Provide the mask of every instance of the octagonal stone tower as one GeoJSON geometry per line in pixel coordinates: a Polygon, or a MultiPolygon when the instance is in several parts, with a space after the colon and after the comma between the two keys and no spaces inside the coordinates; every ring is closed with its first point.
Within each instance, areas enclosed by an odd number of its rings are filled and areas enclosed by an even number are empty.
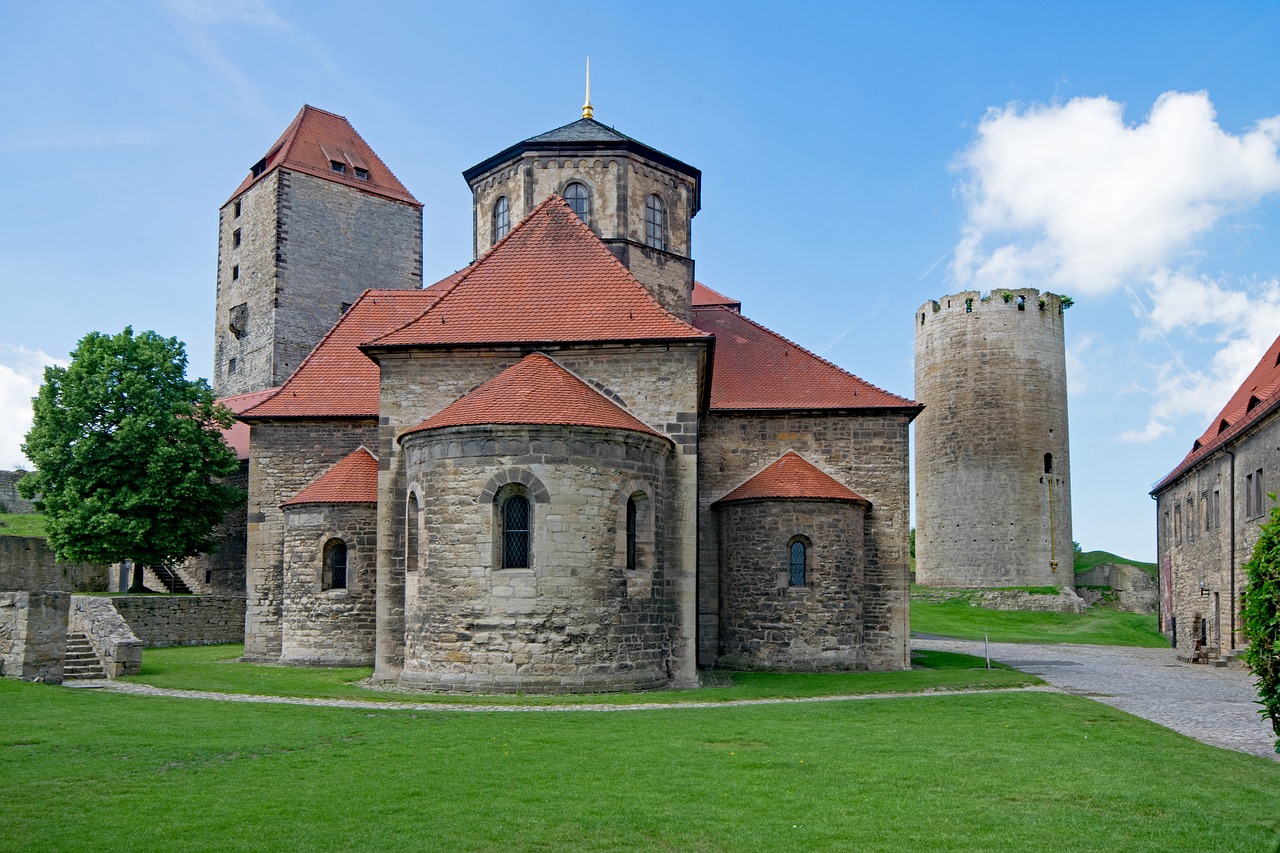
{"type": "Polygon", "coordinates": [[[915,398],[926,407],[915,423],[916,531],[916,578],[922,585],[950,587],[1064,586],[1073,584],[1069,449],[1063,310],[1071,304],[1057,295],[1028,288],[994,292],[985,298],[977,291],[962,292],[925,303],[915,313],[915,398]]]}

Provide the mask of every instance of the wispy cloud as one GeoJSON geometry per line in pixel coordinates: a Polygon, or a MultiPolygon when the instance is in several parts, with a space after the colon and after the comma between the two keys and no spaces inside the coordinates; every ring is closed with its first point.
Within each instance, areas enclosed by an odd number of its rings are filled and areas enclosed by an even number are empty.
{"type": "Polygon", "coordinates": [[[67,361],[55,358],[43,352],[0,343],[0,470],[31,466],[21,452],[20,446],[32,424],[32,411],[31,400],[36,394],[43,380],[44,366],[55,364],[66,365],[67,361]]]}
{"type": "Polygon", "coordinates": [[[54,127],[25,129],[0,139],[0,151],[27,151],[53,149],[154,146],[169,142],[173,137],[170,133],[153,130],[135,129],[107,129],[68,125],[54,127]]]}

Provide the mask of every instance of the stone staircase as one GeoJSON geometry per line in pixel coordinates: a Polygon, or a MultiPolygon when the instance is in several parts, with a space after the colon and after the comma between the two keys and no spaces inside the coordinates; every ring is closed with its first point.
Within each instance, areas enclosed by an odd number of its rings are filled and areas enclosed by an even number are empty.
{"type": "Polygon", "coordinates": [[[106,679],[107,675],[88,638],[83,632],[73,632],[68,635],[66,655],[63,674],[64,680],[83,679],[106,679]]]}
{"type": "Polygon", "coordinates": [[[176,572],[165,566],[159,565],[144,568],[144,581],[149,589],[155,581],[169,593],[190,594],[192,591],[181,576],[176,572]]]}

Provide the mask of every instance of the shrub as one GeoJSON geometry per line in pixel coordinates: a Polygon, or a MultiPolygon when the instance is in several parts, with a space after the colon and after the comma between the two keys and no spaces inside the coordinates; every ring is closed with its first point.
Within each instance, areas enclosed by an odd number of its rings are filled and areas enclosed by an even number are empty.
{"type": "MultiPolygon", "coordinates": [[[[1243,629],[1249,645],[1243,658],[1257,678],[1260,712],[1270,720],[1273,730],[1277,734],[1276,751],[1280,754],[1280,506],[1271,510],[1270,520],[1262,526],[1262,532],[1251,557],[1244,567],[1247,579],[1242,598],[1243,629]]],[[[1270,494],[1273,503],[1277,496],[1270,494]]]]}

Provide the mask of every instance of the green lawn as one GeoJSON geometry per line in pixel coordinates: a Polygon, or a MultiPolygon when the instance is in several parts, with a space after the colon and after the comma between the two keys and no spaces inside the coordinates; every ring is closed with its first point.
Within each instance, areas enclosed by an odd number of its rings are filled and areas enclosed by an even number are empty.
{"type": "Polygon", "coordinates": [[[748,699],[851,695],[896,692],[916,692],[932,689],[999,688],[1043,683],[1038,678],[1002,666],[987,672],[978,658],[935,652],[916,653],[916,668],[909,672],[807,674],[718,672],[703,676],[709,686],[694,691],[657,691],[638,694],[587,694],[548,696],[480,696],[407,693],[368,689],[357,684],[370,676],[371,668],[309,668],[259,665],[236,662],[243,652],[240,645],[145,649],[141,674],[121,679],[170,688],[246,694],[468,704],[538,704],[720,702],[748,699]]]}
{"type": "Polygon", "coordinates": [[[0,825],[6,850],[107,850],[826,851],[1270,851],[1280,838],[1280,764],[1207,746],[1086,699],[1054,693],[1014,693],[609,713],[485,713],[357,710],[137,697],[0,680],[0,825]]]}
{"type": "Polygon", "coordinates": [[[1131,565],[1141,568],[1153,577],[1157,570],[1156,564],[1129,559],[1104,551],[1095,550],[1074,555],[1074,571],[1078,574],[1102,564],[1112,564],[1131,565]]]}
{"type": "Polygon", "coordinates": [[[1086,614],[1049,613],[1022,611],[996,611],[970,605],[962,594],[945,601],[927,601],[913,596],[911,603],[911,629],[916,634],[931,634],[962,639],[981,640],[986,630],[992,642],[1031,643],[1072,643],[1151,647],[1165,647],[1169,643],[1157,630],[1156,616],[1130,613],[1099,606],[1091,607],[1086,614]]]}
{"type": "Polygon", "coordinates": [[[0,535],[17,536],[27,536],[43,538],[46,536],[45,523],[45,516],[38,514],[0,513],[0,535]]]}

